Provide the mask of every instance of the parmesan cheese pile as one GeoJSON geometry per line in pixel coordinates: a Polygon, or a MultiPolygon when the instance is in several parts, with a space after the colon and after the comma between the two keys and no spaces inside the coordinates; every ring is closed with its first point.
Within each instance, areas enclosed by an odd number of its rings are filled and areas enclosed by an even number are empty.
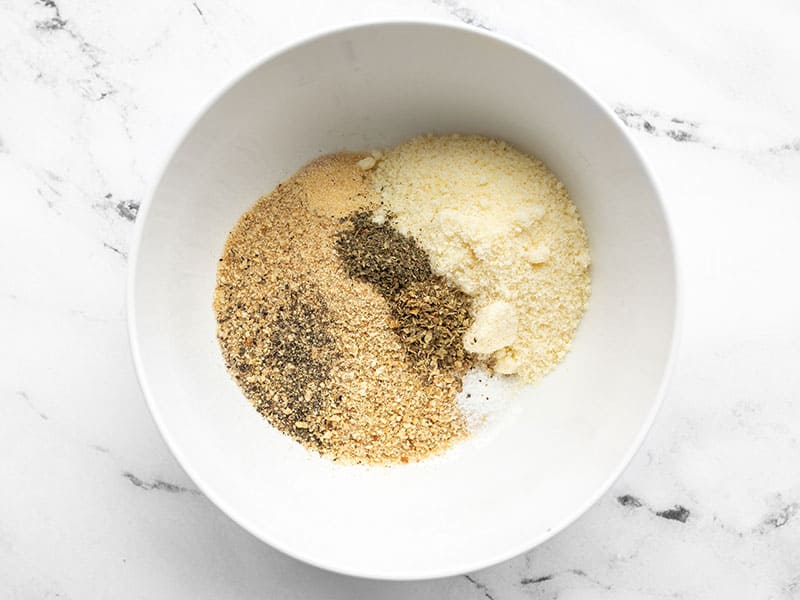
{"type": "Polygon", "coordinates": [[[505,143],[480,136],[420,136],[372,157],[361,168],[372,171],[372,187],[381,202],[381,212],[393,214],[393,224],[401,234],[413,237],[428,254],[435,274],[443,276],[473,298],[473,323],[463,339],[465,349],[477,354],[501,374],[516,374],[528,383],[539,379],[559,363],[568,350],[587,303],[590,291],[588,240],[581,219],[564,186],[543,163],[524,154],[505,143]]]}

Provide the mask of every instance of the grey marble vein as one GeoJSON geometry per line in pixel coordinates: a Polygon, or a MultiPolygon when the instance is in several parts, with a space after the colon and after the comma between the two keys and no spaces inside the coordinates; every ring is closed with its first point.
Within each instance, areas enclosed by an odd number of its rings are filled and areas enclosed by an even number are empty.
{"type": "Polygon", "coordinates": [[[206,18],[204,13],[196,1],[193,1],[192,4],[203,23],[205,24],[207,23],[206,18]]]}
{"type": "Polygon", "coordinates": [[[777,145],[769,147],[768,151],[773,154],[800,153],[800,136],[790,141],[777,145]]]}
{"type": "Polygon", "coordinates": [[[641,131],[653,136],[665,136],[676,142],[700,142],[699,132],[700,126],[697,122],[681,118],[666,115],[654,110],[636,109],[623,105],[615,105],[614,111],[626,126],[634,130],[641,131]]]}
{"type": "Polygon", "coordinates": [[[474,10],[454,0],[432,0],[433,4],[444,7],[454,17],[463,23],[472,26],[490,31],[493,30],[485,17],[474,10]]]}
{"type": "Polygon", "coordinates": [[[631,509],[637,509],[643,507],[656,516],[664,519],[677,521],[681,523],[686,523],[691,514],[690,510],[683,506],[678,504],[666,509],[658,510],[652,508],[639,498],[629,494],[625,494],[617,497],[617,502],[624,507],[631,509]]]}
{"type": "Polygon", "coordinates": [[[23,400],[26,404],[40,419],[45,420],[49,420],[48,415],[43,412],[36,407],[31,400],[29,396],[26,392],[22,391],[17,391],[16,395],[23,400]]]}
{"type": "MultiPolygon", "coordinates": [[[[139,211],[140,203],[137,201],[129,199],[123,199],[114,203],[114,207],[118,215],[124,219],[131,222],[135,221],[139,211]]],[[[113,196],[110,192],[103,197],[107,200],[111,200],[113,196]]]]}
{"type": "Polygon", "coordinates": [[[118,255],[123,258],[127,260],[128,256],[126,252],[107,242],[103,241],[102,243],[103,247],[110,250],[118,255]]]}
{"type": "Polygon", "coordinates": [[[682,523],[686,523],[691,513],[688,509],[681,505],[676,505],[671,508],[655,512],[656,516],[669,520],[673,520],[682,523]]]}
{"type": "Polygon", "coordinates": [[[31,165],[26,165],[26,168],[34,175],[41,185],[36,188],[37,195],[43,200],[48,208],[53,210],[60,215],[57,205],[59,201],[64,197],[61,188],[64,180],[50,169],[38,169],[31,165]]]}
{"type": "Polygon", "coordinates": [[[519,582],[521,586],[529,588],[540,588],[545,586],[549,587],[555,584],[561,585],[563,579],[569,578],[585,580],[596,587],[608,591],[613,591],[613,586],[587,574],[583,569],[572,568],[542,576],[522,578],[519,582]]]}
{"type": "Polygon", "coordinates": [[[625,494],[617,497],[617,501],[623,506],[627,507],[638,508],[643,505],[641,501],[637,498],[629,494],[625,494]]]}
{"type": "Polygon", "coordinates": [[[99,48],[89,42],[70,21],[62,15],[60,5],[53,0],[37,0],[38,4],[51,12],[50,16],[35,22],[35,29],[46,36],[51,36],[63,33],[75,42],[78,51],[88,62],[87,69],[92,77],[99,85],[99,89],[79,83],[78,86],[83,96],[92,101],[101,100],[117,90],[108,77],[101,72],[102,63],[100,58],[101,52],[99,48]]]}
{"type": "Polygon", "coordinates": [[[121,475],[133,485],[138,488],[148,491],[152,490],[178,494],[185,493],[198,495],[200,491],[157,479],[149,481],[143,480],[129,472],[125,471],[121,475]]]}
{"type": "Polygon", "coordinates": [[[535,585],[540,584],[553,579],[554,575],[545,575],[543,576],[531,577],[527,577],[520,580],[520,584],[524,586],[529,585],[535,585]]]}
{"type": "Polygon", "coordinates": [[[493,596],[489,591],[487,586],[477,580],[472,576],[467,574],[463,577],[472,584],[478,591],[482,593],[484,598],[488,600],[496,600],[493,596]]]}
{"type": "Polygon", "coordinates": [[[792,502],[785,505],[776,511],[766,515],[755,531],[761,534],[765,534],[785,526],[800,512],[800,503],[796,502],[792,502]]]}

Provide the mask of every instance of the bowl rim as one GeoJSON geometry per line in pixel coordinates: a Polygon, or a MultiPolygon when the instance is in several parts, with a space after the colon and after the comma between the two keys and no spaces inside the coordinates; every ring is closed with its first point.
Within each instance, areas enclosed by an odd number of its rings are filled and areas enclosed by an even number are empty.
{"type": "Polygon", "coordinates": [[[237,73],[211,93],[167,148],[137,215],[129,253],[127,283],[125,298],[129,341],[136,374],[149,411],[167,447],[190,479],[211,502],[240,527],[264,543],[297,560],[327,571],[355,577],[389,581],[409,581],[428,580],[469,573],[502,563],[537,547],[572,525],[605,495],[626,469],[644,442],[662,406],[678,355],[683,321],[683,284],[673,224],[665,203],[661,187],[632,135],[608,106],[580,81],[557,63],[525,45],[495,32],[437,18],[364,19],[334,27],[319,29],[266,54],[237,73]],[[172,438],[150,387],[141,354],[137,331],[135,295],[139,250],[152,201],[177,151],[207,112],[233,88],[263,65],[306,44],[350,31],[384,26],[419,26],[455,31],[494,40],[524,53],[566,79],[596,104],[623,137],[642,166],[644,174],[654,189],[658,208],[665,225],[667,243],[672,256],[672,276],[675,283],[674,317],[668,356],[663,368],[659,387],[649,411],[638,432],[623,457],[602,484],[571,514],[542,534],[494,555],[480,560],[421,570],[382,572],[339,564],[328,558],[307,555],[281,540],[273,539],[249,523],[248,519],[210,489],[199,472],[188,465],[181,449],[172,438]]]}

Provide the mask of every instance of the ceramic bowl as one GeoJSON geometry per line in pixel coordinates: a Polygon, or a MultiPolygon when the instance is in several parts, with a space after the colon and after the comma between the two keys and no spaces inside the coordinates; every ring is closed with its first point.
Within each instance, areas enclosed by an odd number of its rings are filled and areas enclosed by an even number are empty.
{"type": "Polygon", "coordinates": [[[675,350],[678,298],[674,249],[659,190],[639,151],[613,113],[575,80],[530,50],[482,31],[438,23],[391,22],[355,26],[324,33],[270,56],[225,87],[199,114],[168,159],[161,176],[139,214],[130,267],[128,311],[133,357],[149,408],[170,449],[200,490],[244,529],[293,557],[336,572],[375,578],[422,579],[467,572],[508,559],[547,540],[574,521],[608,490],[639,447],[657,412],[675,350]],[[503,139],[545,161],[566,185],[586,224],[593,259],[591,301],[570,353],[560,366],[536,385],[515,388],[497,380],[482,384],[481,392],[504,407],[480,434],[433,460],[390,467],[343,466],[314,455],[267,424],[245,399],[225,369],[216,338],[212,300],[217,262],[228,233],[244,210],[309,160],[328,152],[383,147],[426,133],[476,133],[503,139]]]}

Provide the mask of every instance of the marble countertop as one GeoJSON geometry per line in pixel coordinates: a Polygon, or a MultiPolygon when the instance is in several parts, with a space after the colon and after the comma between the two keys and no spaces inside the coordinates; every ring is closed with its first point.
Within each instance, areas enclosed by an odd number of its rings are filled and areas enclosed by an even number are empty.
{"type": "Polygon", "coordinates": [[[0,0],[0,362],[0,597],[25,599],[404,598],[511,600],[521,598],[800,598],[800,300],[797,261],[800,251],[800,9],[791,2],[725,3],[682,0],[666,3],[454,0],[370,1],[144,0],[132,3],[67,0],[0,0]],[[129,354],[124,307],[127,253],[140,201],[177,135],[213,90],[259,57],[307,33],[354,21],[392,17],[436,17],[500,32],[552,58],[592,88],[630,128],[661,181],[683,260],[686,331],[670,391],[653,431],[627,471],[606,496],[572,527],[537,549],[501,565],[459,577],[419,583],[384,583],[348,578],[306,566],[262,544],[230,521],[193,487],[160,438],[143,401],[129,354]]]}

